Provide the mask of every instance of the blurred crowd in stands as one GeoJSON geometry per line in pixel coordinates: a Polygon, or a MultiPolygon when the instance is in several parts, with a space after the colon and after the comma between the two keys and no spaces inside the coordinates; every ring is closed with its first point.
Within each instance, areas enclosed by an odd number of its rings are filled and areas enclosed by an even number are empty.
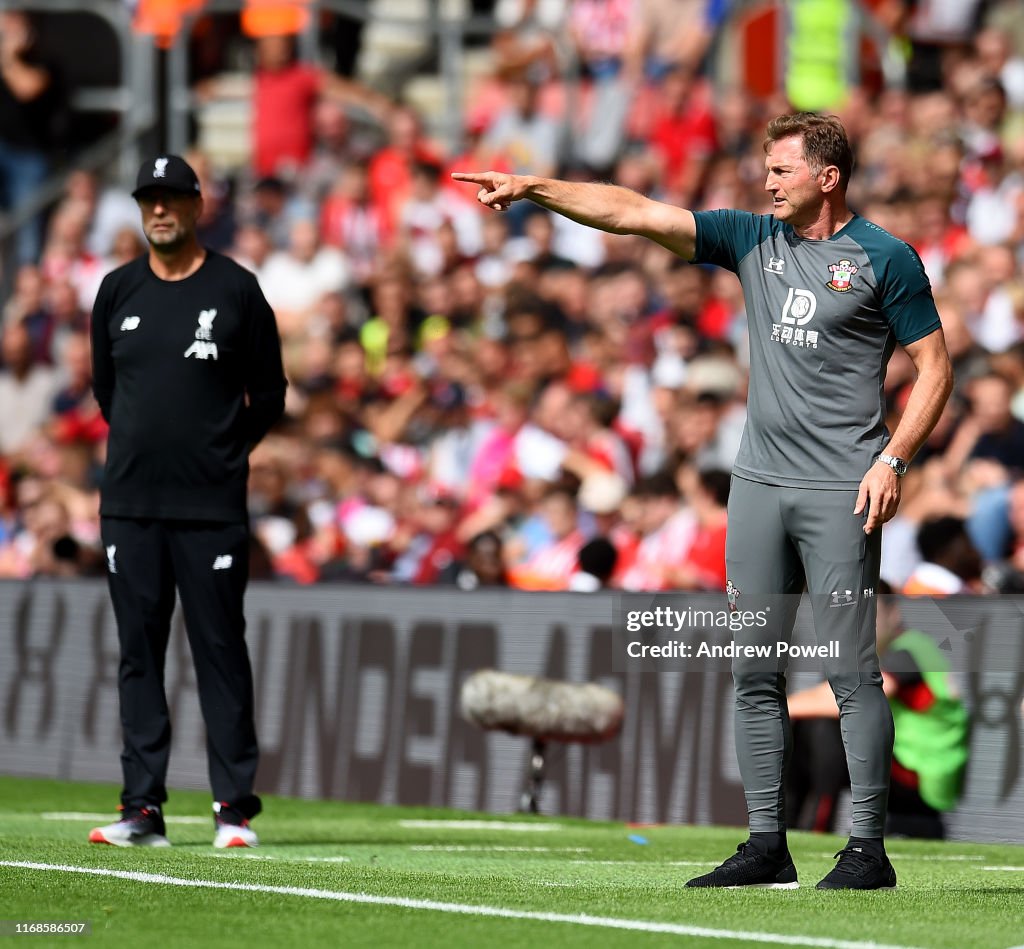
{"type": "MultiPolygon", "coordinates": [[[[694,209],[739,208],[765,213],[762,136],[765,120],[789,108],[781,95],[764,99],[708,80],[708,56],[725,4],[689,0],[499,0],[491,77],[468,90],[463,143],[449,150],[430,138],[417,111],[325,70],[297,62],[289,38],[261,38],[256,47],[252,166],[227,178],[199,151],[186,155],[203,180],[202,240],[253,269],[277,315],[290,385],[285,420],[251,455],[253,576],[294,582],[349,581],[538,589],[721,590],[725,585],[724,544],[728,475],[744,425],[747,357],[744,303],[737,279],[725,271],[686,264],[647,240],[594,232],[523,202],[504,214],[481,210],[472,189],[450,182],[449,171],[490,169],[606,180],[694,209]],[[565,44],[572,37],[584,78],[564,82],[565,44]]],[[[926,262],[956,370],[956,395],[904,481],[902,507],[883,534],[883,577],[898,590],[938,593],[1024,590],[1024,274],[1024,18],[1015,2],[979,6],[983,29],[916,40],[905,3],[880,3],[877,12],[908,33],[914,57],[907,88],[858,88],[837,108],[858,150],[851,203],[861,214],[909,242],[926,262]]],[[[0,578],[101,574],[97,511],[106,429],[90,391],[88,320],[102,275],[145,250],[137,208],[125,190],[76,170],[46,224],[38,254],[29,247],[3,306],[0,366],[0,578]]],[[[891,429],[898,419],[912,381],[912,363],[897,350],[884,384],[891,429]]]]}

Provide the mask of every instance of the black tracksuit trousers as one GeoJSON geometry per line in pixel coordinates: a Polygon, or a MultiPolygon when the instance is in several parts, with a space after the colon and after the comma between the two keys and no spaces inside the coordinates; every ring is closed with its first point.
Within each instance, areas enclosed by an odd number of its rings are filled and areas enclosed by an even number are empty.
{"type": "Polygon", "coordinates": [[[167,799],[166,780],[171,745],[171,727],[164,685],[165,659],[177,586],[194,663],[201,708],[206,727],[209,774],[215,800],[232,806],[249,818],[260,811],[260,800],[252,793],[259,754],[255,730],[252,674],[245,639],[243,600],[248,578],[248,528],[244,522],[232,523],[103,517],[101,530],[107,559],[109,585],[120,641],[119,693],[124,742],[122,756],[124,783],[121,801],[128,808],[162,803],[167,799]]]}

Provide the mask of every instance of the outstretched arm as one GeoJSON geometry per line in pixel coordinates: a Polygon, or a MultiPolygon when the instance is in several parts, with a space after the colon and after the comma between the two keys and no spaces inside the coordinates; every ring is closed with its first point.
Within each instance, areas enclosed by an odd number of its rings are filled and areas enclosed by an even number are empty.
{"type": "Polygon", "coordinates": [[[506,210],[513,201],[526,199],[582,224],[615,234],[635,234],[649,238],[689,261],[694,258],[696,250],[696,223],[692,211],[655,201],[628,189],[610,184],[570,182],[533,176],[511,175],[494,172],[453,173],[453,179],[479,185],[478,199],[481,204],[496,210],[506,210]]]}

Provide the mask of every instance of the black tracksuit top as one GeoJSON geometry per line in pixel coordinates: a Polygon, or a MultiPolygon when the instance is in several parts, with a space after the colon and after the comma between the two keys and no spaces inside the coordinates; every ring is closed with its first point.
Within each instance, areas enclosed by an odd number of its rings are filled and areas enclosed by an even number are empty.
{"type": "Polygon", "coordinates": [[[231,522],[245,519],[249,451],[282,415],[286,384],[275,317],[253,274],[225,256],[208,250],[200,269],[181,281],[166,281],[155,276],[146,254],[106,275],[99,289],[92,314],[93,389],[104,417],[110,425],[106,465],[101,492],[102,516],[231,522]]]}

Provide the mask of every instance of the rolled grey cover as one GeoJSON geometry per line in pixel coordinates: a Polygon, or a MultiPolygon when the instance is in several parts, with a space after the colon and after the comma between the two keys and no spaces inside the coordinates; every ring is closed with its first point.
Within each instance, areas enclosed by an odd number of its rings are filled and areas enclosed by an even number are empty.
{"type": "Polygon", "coordinates": [[[599,742],[609,740],[620,731],[625,707],[620,696],[610,689],[591,683],[579,684],[487,669],[476,672],[467,679],[461,690],[461,709],[464,718],[485,729],[506,731],[514,734],[565,742],[599,742]]]}

